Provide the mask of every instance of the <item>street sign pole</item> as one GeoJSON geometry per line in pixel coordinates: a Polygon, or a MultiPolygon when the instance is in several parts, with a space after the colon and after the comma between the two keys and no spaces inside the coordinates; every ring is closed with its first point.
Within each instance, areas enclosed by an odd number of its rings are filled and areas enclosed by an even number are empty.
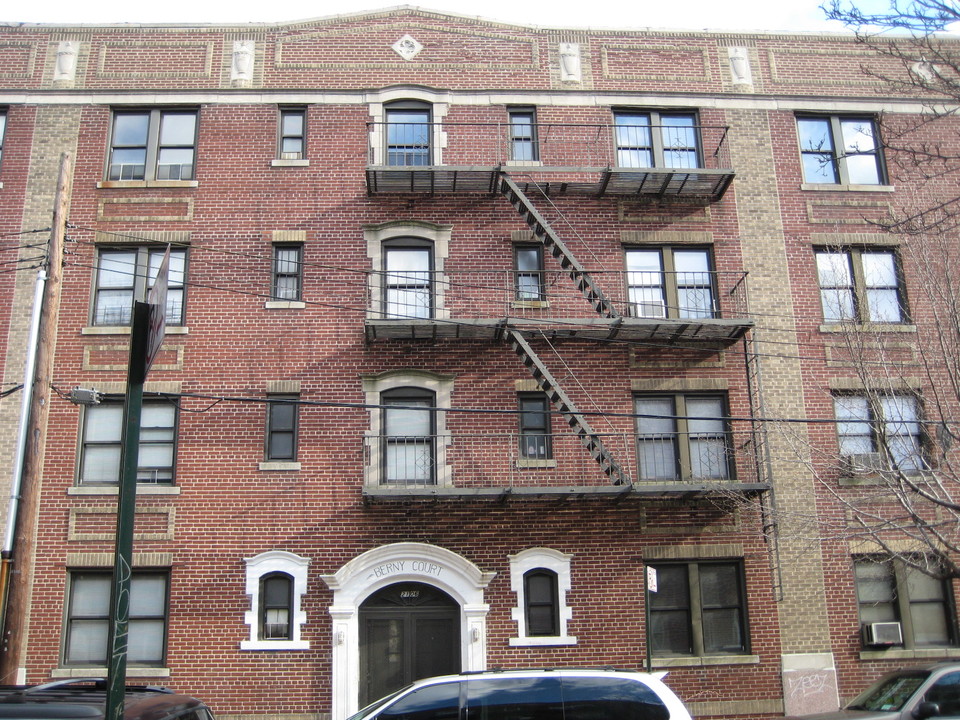
{"type": "Polygon", "coordinates": [[[143,390],[147,367],[146,362],[149,330],[150,304],[137,302],[134,306],[128,374],[123,417],[121,475],[119,485],[116,540],[112,594],[110,610],[110,631],[108,662],[108,689],[105,720],[123,720],[124,708],[134,526],[143,390]]]}

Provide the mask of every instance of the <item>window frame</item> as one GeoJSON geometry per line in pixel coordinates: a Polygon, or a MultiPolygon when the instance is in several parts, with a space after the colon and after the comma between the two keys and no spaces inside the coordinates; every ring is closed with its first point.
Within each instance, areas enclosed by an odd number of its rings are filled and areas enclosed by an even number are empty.
{"type": "Polygon", "coordinates": [[[277,160],[307,160],[307,108],[303,106],[280,106],[278,110],[277,137],[277,160]],[[287,120],[299,118],[300,127],[298,132],[288,131],[287,120]],[[288,141],[296,141],[299,145],[299,150],[294,151],[286,149],[288,141]]]}
{"type": "Polygon", "coordinates": [[[918,474],[928,469],[929,445],[924,426],[924,416],[922,399],[917,393],[837,392],[833,394],[838,448],[838,453],[842,464],[855,456],[863,454],[880,454],[880,466],[860,469],[851,467],[849,472],[860,472],[886,469],[897,470],[909,475],[918,474]],[[909,445],[915,451],[904,456],[913,458],[913,462],[904,468],[893,454],[900,444],[897,437],[907,437],[911,439],[909,445]],[[907,400],[912,405],[913,417],[905,419],[902,414],[896,418],[888,418],[885,413],[888,407],[893,408],[907,400]],[[845,411],[852,409],[853,400],[862,401],[866,416],[845,411]],[[901,433],[896,432],[896,426],[915,426],[915,432],[901,433]],[[866,453],[845,452],[845,444],[848,450],[856,444],[860,444],[866,453]],[[891,432],[890,426],[895,426],[891,432]]]}
{"type": "MultiPolygon", "coordinates": [[[[405,386],[382,390],[380,394],[380,403],[383,407],[381,417],[381,435],[383,446],[381,453],[380,485],[388,487],[413,487],[434,486],[439,484],[438,472],[437,401],[437,392],[426,388],[413,386],[405,386]],[[426,449],[426,458],[429,463],[429,471],[427,477],[402,478],[391,476],[391,448],[400,445],[406,447],[423,445],[426,449]],[[388,430],[391,420],[391,405],[396,405],[401,411],[428,412],[428,433],[412,435],[391,435],[388,430]],[[427,438],[419,441],[415,438],[427,438]],[[417,403],[428,403],[421,406],[417,403]]],[[[405,460],[404,465],[409,467],[409,460],[405,460]]]]}
{"type": "Polygon", "coordinates": [[[522,164],[538,163],[540,159],[540,154],[536,112],[536,108],[532,106],[508,106],[507,110],[508,118],[508,162],[522,164]],[[517,132],[521,128],[529,128],[525,133],[517,132]]]}
{"type": "Polygon", "coordinates": [[[519,243],[514,245],[513,252],[514,276],[514,303],[538,303],[542,304],[547,302],[545,286],[544,248],[541,243],[519,243]],[[533,269],[522,267],[522,257],[528,253],[533,253],[532,260],[533,269]]]}
{"type": "Polygon", "coordinates": [[[678,171],[704,168],[703,148],[698,113],[694,110],[668,110],[619,108],[614,110],[613,140],[615,168],[655,168],[665,170],[678,171]],[[692,132],[693,145],[669,145],[667,132],[668,128],[681,128],[692,132]],[[693,154],[694,164],[684,163],[677,165],[668,164],[670,153],[678,151],[684,154],[693,154]],[[646,165],[623,161],[626,153],[639,153],[648,153],[650,164],[646,165]],[[668,125],[665,121],[682,118],[691,120],[691,125],[668,125]],[[627,124],[620,121],[629,118],[646,118],[646,123],[627,124]],[[643,145],[640,141],[643,134],[648,136],[649,143],[643,145]],[[637,128],[647,128],[646,133],[641,130],[637,128]]]}
{"type": "MultiPolygon", "coordinates": [[[[655,603],[661,594],[651,592],[647,594],[650,605],[647,609],[650,625],[647,631],[650,656],[656,658],[741,656],[751,654],[748,602],[744,564],[742,559],[718,559],[685,561],[654,561],[649,564],[660,574],[664,568],[686,568],[686,603],[681,607],[654,608],[655,603]],[[734,609],[738,616],[740,635],[740,650],[735,653],[726,648],[718,651],[707,651],[705,638],[707,634],[704,613],[718,609],[734,609]],[[737,602],[733,605],[709,606],[704,602],[701,578],[701,567],[732,567],[736,575],[737,602]],[[686,612],[686,628],[688,635],[689,652],[682,652],[658,650],[655,624],[657,613],[686,612]]],[[[664,582],[658,578],[660,585],[664,582]]]]}
{"type": "Polygon", "coordinates": [[[716,319],[720,317],[720,311],[712,246],[654,246],[628,246],[624,248],[624,275],[628,311],[632,317],[657,319],[678,320],[716,319]],[[631,270],[631,255],[638,256],[642,253],[657,254],[659,258],[659,270],[631,270]],[[701,255],[706,269],[693,271],[677,270],[677,257],[684,254],[701,255]],[[686,305],[681,306],[681,297],[687,298],[686,290],[694,290],[699,293],[708,295],[708,306],[686,305]],[[634,290],[645,290],[650,289],[659,290],[659,299],[645,300],[634,300],[634,290]],[[639,311],[642,306],[652,302],[659,303],[663,314],[644,314],[639,311]],[[693,276],[689,283],[681,284],[682,276],[693,276]],[[697,277],[706,275],[707,283],[696,282],[697,277]],[[658,282],[639,282],[648,279],[658,282]]]}
{"type": "Polygon", "coordinates": [[[796,119],[800,168],[804,184],[827,186],[862,186],[873,187],[887,185],[888,181],[881,137],[879,131],[879,124],[876,117],[867,115],[821,114],[797,114],[796,119]],[[844,126],[854,122],[869,123],[871,130],[872,151],[867,152],[847,151],[846,144],[842,151],[838,150],[838,138],[842,143],[844,139],[844,126]],[[804,148],[805,141],[801,126],[802,122],[813,122],[826,123],[828,133],[823,137],[830,142],[829,148],[817,147],[804,148]],[[877,180],[873,182],[851,182],[851,158],[873,156],[877,180]],[[826,167],[829,162],[834,180],[821,179],[807,176],[807,157],[820,156],[819,167],[826,167]]]}
{"type": "MultiPolygon", "coordinates": [[[[156,107],[152,108],[114,108],[111,117],[109,148],[104,176],[107,182],[194,182],[196,178],[200,111],[195,107],[156,107]],[[193,137],[190,143],[162,141],[164,118],[176,116],[193,115],[193,137]],[[147,121],[146,136],[142,138],[142,142],[120,144],[117,122],[119,117],[145,116],[147,121]],[[164,150],[176,151],[191,150],[190,171],[186,177],[181,175],[175,178],[162,177],[161,167],[168,165],[172,168],[176,163],[161,164],[161,157],[164,150]],[[138,166],[137,164],[125,163],[115,164],[114,159],[117,151],[132,150],[143,150],[143,174],[134,172],[135,177],[125,177],[122,170],[115,174],[114,167],[138,166]]],[[[184,163],[180,163],[179,167],[184,167],[184,163]]]]}
{"type": "MultiPolygon", "coordinates": [[[[77,471],[77,485],[87,487],[110,487],[119,486],[122,469],[122,422],[114,423],[117,437],[106,440],[88,439],[88,431],[91,427],[91,419],[94,414],[119,411],[121,418],[123,411],[122,399],[111,398],[96,405],[83,408],[80,432],[80,447],[77,471]],[[115,448],[116,454],[117,475],[115,480],[99,479],[85,480],[86,464],[88,460],[102,466],[102,460],[93,461],[90,457],[94,448],[115,448]]],[[[137,484],[147,486],[172,486],[176,484],[177,451],[179,432],[179,404],[168,400],[144,400],[141,416],[141,435],[138,455],[142,462],[145,447],[170,445],[170,464],[162,466],[137,466],[137,484]],[[144,426],[151,407],[164,409],[169,407],[173,408],[173,420],[171,425],[144,426]],[[142,474],[151,471],[155,473],[162,470],[169,474],[169,478],[157,479],[141,479],[142,474]],[[149,440],[150,430],[167,432],[169,439],[149,440]],[[148,437],[144,438],[145,430],[148,437]]]]}
{"type": "Polygon", "coordinates": [[[400,100],[383,105],[384,121],[384,164],[389,167],[428,167],[433,165],[433,108],[431,103],[412,100],[400,100]],[[391,116],[403,115],[423,115],[423,120],[413,120],[407,119],[399,121],[392,120],[391,116]],[[398,126],[404,126],[402,139],[410,142],[399,142],[391,141],[398,126]],[[395,155],[400,155],[405,162],[392,162],[395,155]],[[418,130],[421,126],[426,129],[422,136],[418,136],[418,130]],[[406,161],[412,158],[417,161],[410,163],[406,161]]]}
{"type": "Polygon", "coordinates": [[[299,421],[299,396],[295,394],[278,393],[268,395],[267,404],[264,458],[266,462],[298,462],[299,421]],[[276,453],[274,446],[274,440],[282,435],[289,435],[291,448],[289,456],[276,453]],[[291,412],[289,427],[278,427],[278,419],[275,414],[280,407],[290,408],[291,412]]]}
{"type": "MultiPolygon", "coordinates": [[[[945,580],[930,579],[939,584],[942,598],[935,600],[927,598],[913,600],[910,596],[910,573],[922,572],[909,566],[905,559],[875,555],[858,555],[852,557],[852,572],[857,600],[858,617],[861,627],[872,622],[900,622],[903,643],[899,647],[908,650],[934,648],[957,647],[960,641],[956,619],[956,606],[951,584],[945,580]],[[942,609],[946,637],[943,643],[917,643],[912,609],[916,605],[932,605],[935,601],[942,609]],[[859,568],[868,566],[885,567],[885,575],[889,583],[887,587],[889,600],[882,603],[865,601],[859,568]],[[889,606],[893,620],[864,619],[865,606],[876,608],[881,604],[889,606]]],[[[866,649],[871,647],[863,642],[862,647],[866,649]]],[[[866,638],[861,634],[862,641],[866,638]]]]}
{"type": "Polygon", "coordinates": [[[303,278],[303,265],[304,247],[302,243],[274,243],[272,249],[271,300],[282,302],[302,302],[303,278]],[[292,296],[286,296],[282,294],[281,289],[284,280],[291,280],[293,288],[292,296]],[[285,259],[281,257],[282,253],[295,251],[295,259],[285,259]],[[291,264],[296,267],[292,272],[284,267],[291,264]]]}
{"type": "Polygon", "coordinates": [[[384,242],[382,248],[383,277],[382,294],[382,314],[384,318],[406,320],[434,319],[437,315],[438,304],[436,281],[437,272],[434,243],[415,237],[397,237],[384,242]],[[391,254],[402,252],[426,253],[427,270],[391,270],[391,254]],[[427,304],[418,303],[400,302],[401,299],[411,293],[414,300],[426,296],[427,304]],[[391,311],[391,307],[402,308],[413,308],[413,312],[402,313],[391,311]],[[391,282],[392,278],[406,280],[409,282],[391,282]],[[391,297],[394,292],[401,293],[396,300],[391,297]],[[425,283],[419,275],[426,274],[425,283]]]}
{"type": "Polygon", "coordinates": [[[546,568],[539,567],[528,570],[523,574],[524,592],[524,609],[526,620],[526,632],[529,637],[554,637],[559,635],[560,626],[559,619],[560,615],[559,606],[559,587],[558,576],[556,572],[546,568]],[[549,598],[545,600],[534,599],[534,593],[531,589],[532,582],[538,578],[546,579],[549,598]],[[541,622],[535,617],[537,609],[546,608],[549,616],[548,628],[533,627],[541,622]]]}
{"type": "MultiPolygon", "coordinates": [[[[637,445],[637,457],[638,477],[641,482],[659,481],[676,482],[728,482],[736,479],[728,396],[721,392],[702,392],[692,391],[677,393],[643,393],[634,395],[635,428],[637,445]],[[690,430],[690,424],[702,419],[712,423],[722,423],[721,438],[725,462],[716,466],[723,472],[716,475],[694,475],[693,434],[690,430]],[[672,450],[672,460],[673,473],[656,473],[648,475],[644,470],[646,456],[643,443],[646,439],[670,446],[672,450]],[[718,401],[720,413],[715,416],[694,416],[689,414],[688,403],[699,400],[718,401]],[[673,410],[672,415],[665,412],[651,412],[652,408],[643,409],[640,403],[666,401],[670,403],[673,410]],[[643,424],[651,421],[664,427],[657,431],[643,432],[643,424]]],[[[715,443],[718,434],[714,433],[700,433],[715,443]]],[[[661,460],[655,460],[653,464],[659,468],[661,460]]]]}
{"type": "Polygon", "coordinates": [[[906,286],[899,252],[893,247],[864,247],[844,246],[840,247],[814,247],[814,256],[823,322],[828,325],[838,325],[846,323],[884,325],[905,325],[911,323],[906,294],[906,286]],[[865,269],[864,258],[870,256],[889,257],[896,285],[872,284],[865,269]],[[894,292],[899,319],[873,318],[873,305],[870,294],[877,292],[894,292]],[[831,256],[841,257],[845,260],[847,279],[839,277],[834,263],[826,259],[831,256]],[[828,303],[828,293],[836,293],[838,297],[828,303]],[[825,283],[825,281],[838,280],[846,282],[825,283]],[[850,316],[844,317],[848,304],[850,316]],[[844,293],[845,299],[839,299],[839,293],[844,293]],[[829,312],[832,306],[836,307],[836,312],[829,312]]]}
{"type": "Polygon", "coordinates": [[[545,461],[553,459],[552,435],[552,417],[550,401],[546,394],[542,392],[523,392],[518,394],[519,458],[526,461],[545,461]],[[538,404],[540,409],[527,409],[525,405],[534,403],[538,404]],[[526,439],[531,437],[537,438],[532,449],[526,439]],[[540,423],[532,423],[534,416],[540,417],[540,423]]]}
{"type": "MultiPolygon", "coordinates": [[[[100,614],[78,616],[74,611],[74,602],[81,578],[94,578],[111,583],[112,574],[111,570],[93,569],[75,569],[68,571],[66,597],[64,608],[62,656],[62,667],[106,667],[108,663],[109,649],[110,593],[106,593],[105,603],[100,614]],[[72,628],[81,623],[95,623],[103,625],[103,657],[87,661],[71,660],[72,628]]],[[[132,637],[138,622],[155,622],[162,619],[163,631],[159,657],[155,660],[141,662],[131,659],[127,662],[133,667],[164,667],[166,662],[170,611],[169,603],[170,591],[170,571],[159,569],[137,569],[132,572],[131,581],[131,596],[138,581],[148,578],[163,577],[165,589],[163,604],[163,611],[161,615],[149,614],[138,615],[135,611],[135,603],[130,603],[129,620],[130,624],[129,631],[132,637]]]]}
{"type": "MultiPolygon", "coordinates": [[[[152,271],[158,270],[167,246],[149,245],[99,245],[96,249],[96,263],[93,271],[91,307],[89,325],[97,327],[129,327],[132,323],[134,302],[145,302],[155,279],[152,271]],[[104,273],[127,275],[123,270],[104,268],[104,257],[111,254],[119,255],[134,253],[129,285],[103,285],[104,273]],[[104,320],[98,320],[101,316],[101,298],[119,290],[129,294],[129,303],[121,312],[130,314],[129,321],[120,323],[109,322],[111,306],[104,303],[103,308],[104,320]]],[[[188,254],[186,247],[171,248],[170,272],[168,284],[166,326],[185,326],[187,292],[188,254]],[[170,311],[171,304],[176,307],[176,294],[180,292],[179,314],[170,311]],[[178,282],[175,267],[178,262],[182,267],[178,282]]]]}
{"type": "Polygon", "coordinates": [[[287,641],[292,640],[293,616],[294,579],[289,573],[277,570],[266,574],[260,577],[260,594],[258,630],[258,640],[263,641],[287,641]],[[285,629],[282,635],[272,635],[267,628],[281,624],[269,622],[270,611],[280,610],[284,611],[286,616],[285,629]],[[281,579],[285,584],[285,596],[282,603],[271,602],[268,584],[281,579]]]}

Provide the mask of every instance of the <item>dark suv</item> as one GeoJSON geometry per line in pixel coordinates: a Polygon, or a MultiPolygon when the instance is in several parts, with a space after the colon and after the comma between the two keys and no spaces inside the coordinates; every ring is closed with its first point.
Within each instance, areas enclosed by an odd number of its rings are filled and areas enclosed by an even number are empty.
{"type": "MultiPolygon", "coordinates": [[[[33,686],[0,686],[0,720],[104,720],[107,690],[106,680],[97,678],[74,678],[33,686]]],[[[178,694],[163,688],[148,686],[127,686],[124,704],[124,720],[214,720],[212,712],[204,703],[192,697],[178,694]]]]}
{"type": "Polygon", "coordinates": [[[692,720],[681,702],[659,679],[666,673],[654,675],[635,672],[565,668],[553,670],[493,671],[422,679],[376,702],[352,716],[349,720],[692,720]]]}

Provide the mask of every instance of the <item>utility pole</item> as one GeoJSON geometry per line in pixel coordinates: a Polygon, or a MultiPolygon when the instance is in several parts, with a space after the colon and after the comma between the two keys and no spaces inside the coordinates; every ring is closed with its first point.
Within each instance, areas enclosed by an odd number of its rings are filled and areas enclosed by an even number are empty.
{"type": "Polygon", "coordinates": [[[8,524],[15,523],[14,543],[8,557],[3,558],[7,587],[7,602],[4,611],[3,653],[0,657],[0,683],[25,682],[25,661],[27,621],[30,606],[36,545],[37,520],[46,440],[45,430],[48,422],[60,305],[65,237],[72,191],[72,157],[70,153],[62,153],[53,210],[53,223],[47,258],[47,275],[42,297],[42,309],[37,337],[35,371],[32,378],[25,378],[24,392],[32,392],[32,401],[29,406],[29,417],[20,419],[27,429],[20,475],[19,490],[13,498],[8,524]]]}

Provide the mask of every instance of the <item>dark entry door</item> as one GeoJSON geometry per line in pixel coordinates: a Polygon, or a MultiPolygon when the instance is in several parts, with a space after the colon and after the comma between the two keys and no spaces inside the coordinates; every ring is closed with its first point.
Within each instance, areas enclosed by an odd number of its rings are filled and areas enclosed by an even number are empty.
{"type": "Polygon", "coordinates": [[[363,603],[360,609],[360,707],[419,678],[459,672],[461,667],[460,630],[460,609],[456,601],[439,589],[420,583],[399,583],[380,590],[363,603]]]}

